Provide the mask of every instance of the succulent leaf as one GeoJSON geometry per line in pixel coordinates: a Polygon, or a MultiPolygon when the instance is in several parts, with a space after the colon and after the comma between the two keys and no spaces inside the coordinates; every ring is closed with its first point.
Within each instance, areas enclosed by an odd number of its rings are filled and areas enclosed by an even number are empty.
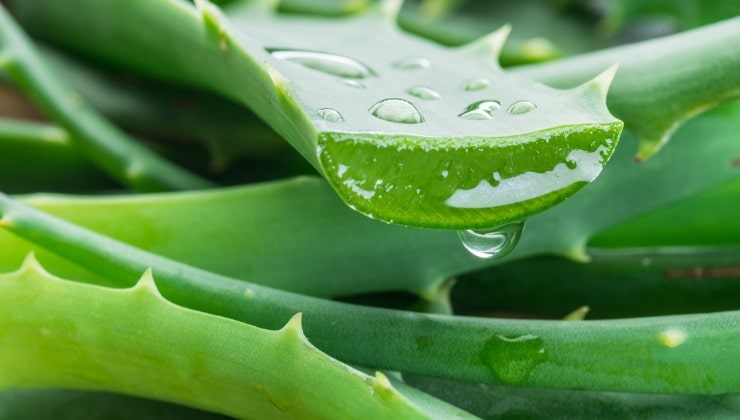
{"type": "MultiPolygon", "coordinates": [[[[280,14],[265,9],[261,2],[233,2],[221,12],[201,1],[197,10],[176,0],[129,3],[126,13],[138,22],[156,24],[165,13],[173,24],[162,25],[163,35],[191,45],[190,55],[184,55],[125,27],[110,28],[117,39],[126,39],[127,48],[136,48],[136,55],[114,53],[118,44],[107,44],[103,38],[86,47],[157,75],[172,77],[217,91],[247,104],[284,137],[326,177],[345,202],[362,213],[387,222],[448,229],[493,227],[532,215],[567,198],[596,177],[616,146],[622,124],[607,112],[603,102],[594,108],[592,99],[574,92],[553,89],[502,71],[496,61],[507,27],[465,48],[448,49],[402,32],[387,16],[388,3],[355,16],[334,19],[280,14]],[[182,70],[172,76],[172,65],[182,70]],[[222,48],[227,37],[229,49],[222,48]]],[[[104,3],[79,1],[80,8],[103,14],[111,9],[104,3]]],[[[25,6],[20,4],[19,15],[23,18],[25,6]]],[[[58,10],[61,22],[67,12],[58,10]]]]}
{"type": "Polygon", "coordinates": [[[665,145],[673,133],[687,120],[722,103],[740,97],[740,43],[736,42],[740,35],[740,18],[734,18],[697,29],[657,39],[576,56],[552,62],[528,66],[516,69],[516,73],[554,86],[565,87],[574,85],[581,79],[600,70],[604,66],[617,62],[621,65],[619,73],[615,78],[608,100],[609,109],[625,122],[626,127],[636,134],[639,147],[636,158],[643,160],[653,156],[665,145]]]}
{"type": "MultiPolygon", "coordinates": [[[[234,27],[246,38],[241,44],[247,53],[269,62],[270,73],[287,113],[295,113],[294,104],[300,107],[313,129],[298,139],[287,136],[316,165],[348,204],[365,214],[392,223],[451,228],[488,227],[523,218],[562,200],[596,176],[616,145],[621,125],[605,109],[605,94],[598,105],[579,91],[557,91],[504,73],[495,61],[508,31],[508,26],[461,49],[445,49],[402,33],[397,27],[385,24],[372,13],[337,20],[259,15],[235,7],[226,10],[234,27]],[[270,56],[252,45],[260,45],[270,56]]],[[[598,82],[604,90],[609,86],[606,76],[598,82]]]]}
{"type": "MultiPolygon", "coordinates": [[[[431,414],[408,400],[385,379],[369,376],[329,357],[312,346],[302,332],[300,314],[295,316],[279,331],[264,330],[237,321],[191,310],[170,303],[160,295],[151,270],[147,270],[133,288],[113,289],[82,284],[60,279],[45,271],[31,253],[20,269],[12,273],[0,274],[0,331],[4,340],[0,353],[0,387],[48,387],[102,390],[166,400],[242,418],[348,417],[355,418],[379,415],[401,418],[425,418],[431,414]]],[[[447,412],[461,415],[461,410],[447,406],[447,412]]],[[[435,411],[446,406],[437,402],[435,411]]]]}
{"type": "Polygon", "coordinates": [[[740,341],[740,334],[737,328],[740,312],[734,311],[720,313],[590,322],[511,320],[443,316],[361,307],[307,297],[239,281],[202,270],[149,253],[57,219],[0,195],[0,215],[10,218],[9,231],[124,284],[135,274],[151,266],[158,273],[159,288],[167,299],[187,307],[251,323],[263,328],[283,327],[286,319],[300,311],[306,315],[305,332],[319,348],[345,361],[386,369],[465,380],[539,387],[580,388],[587,384],[590,389],[639,392],[712,394],[736,393],[740,388],[740,382],[734,373],[740,366],[733,349],[740,341]],[[686,340],[676,344],[674,331],[679,331],[686,340]]]}

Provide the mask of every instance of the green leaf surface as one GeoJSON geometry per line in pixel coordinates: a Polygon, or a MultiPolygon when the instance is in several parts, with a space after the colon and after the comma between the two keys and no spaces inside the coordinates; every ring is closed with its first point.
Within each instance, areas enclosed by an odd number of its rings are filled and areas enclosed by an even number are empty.
{"type": "Polygon", "coordinates": [[[31,41],[8,13],[3,5],[0,5],[0,70],[7,74],[41,109],[57,121],[70,133],[69,140],[76,142],[81,151],[106,172],[126,185],[145,190],[163,190],[205,188],[213,184],[161,158],[136,142],[103,118],[83,102],[77,94],[67,86],[41,58],[31,41]]]}
{"type": "Polygon", "coordinates": [[[22,193],[31,191],[48,190],[63,192],[73,192],[108,189],[114,186],[102,173],[89,163],[79,150],[72,146],[65,131],[56,126],[43,123],[35,123],[0,117],[0,190],[9,193],[22,193]],[[35,163],[30,166],[28,162],[35,163]]]}
{"type": "MultiPolygon", "coordinates": [[[[176,194],[153,194],[130,196],[77,197],[42,194],[27,197],[26,202],[58,216],[154,253],[221,274],[300,293],[321,296],[333,296],[385,290],[405,290],[421,294],[465,267],[481,264],[465,251],[454,232],[387,225],[365,218],[346,208],[323,180],[308,177],[235,188],[176,194]],[[320,237],[322,246],[305,246],[320,237]],[[381,248],[376,246],[380,241],[387,244],[381,248]]],[[[0,267],[8,270],[19,264],[30,249],[30,245],[3,233],[0,237],[0,267]]],[[[38,257],[45,265],[64,276],[99,283],[105,279],[44,252],[38,252],[38,257]]]]}
{"type": "Polygon", "coordinates": [[[510,38],[502,49],[500,59],[503,67],[551,60],[566,56],[587,52],[597,48],[607,46],[608,40],[594,31],[597,25],[596,19],[570,5],[534,0],[522,0],[513,2],[426,0],[428,1],[406,1],[398,19],[400,27],[415,34],[428,38],[445,45],[455,46],[464,44],[487,34],[492,29],[507,24],[511,25],[513,30],[510,38]]]}
{"type": "Polygon", "coordinates": [[[222,170],[239,158],[246,156],[263,156],[286,149],[288,144],[246,108],[218,96],[176,85],[157,83],[125,72],[92,66],[90,62],[84,62],[52,49],[45,48],[41,51],[46,62],[89,104],[108,118],[129,130],[162,140],[186,144],[196,141],[206,145],[211,153],[211,165],[214,171],[222,170]]]}
{"type": "Polygon", "coordinates": [[[740,414],[740,396],[734,395],[717,396],[667,395],[556,390],[532,388],[521,388],[506,386],[460,382],[408,375],[404,375],[405,380],[417,387],[466,409],[482,418],[489,419],[562,419],[585,418],[626,419],[659,419],[672,420],[678,418],[684,419],[733,418],[740,414]]]}
{"type": "Polygon", "coordinates": [[[530,258],[471,273],[460,278],[452,294],[452,302],[461,314],[493,316],[514,316],[556,319],[578,307],[586,305],[590,308],[587,319],[604,319],[737,310],[740,291],[739,277],[740,245],[737,240],[734,246],[614,248],[603,249],[593,248],[587,249],[590,261],[584,264],[555,257],[530,258]]]}
{"type": "MultiPolygon", "coordinates": [[[[578,196],[528,221],[520,244],[511,256],[499,261],[480,260],[468,255],[452,232],[390,226],[358,216],[344,207],[325,183],[311,177],[217,191],[166,195],[86,198],[42,195],[28,198],[28,203],[61,217],[149,251],[217,273],[291,291],[320,296],[333,296],[395,290],[409,291],[431,299],[438,287],[445,279],[489,265],[534,255],[555,254],[584,259],[586,244],[622,246],[737,244],[738,231],[734,211],[737,195],[731,186],[737,184],[740,171],[731,163],[740,153],[737,143],[725,140],[738,130],[740,104],[733,103],[693,120],[677,133],[674,145],[649,162],[635,163],[628,142],[618,149],[608,170],[578,196]],[[604,207],[601,202],[620,195],[632,197],[630,201],[604,207]],[[685,170],[697,159],[717,163],[692,172],[685,170]],[[626,236],[650,222],[652,227],[629,240],[626,236]],[[590,239],[604,230],[606,236],[595,243],[590,239]],[[692,218],[696,214],[712,215],[709,219],[692,218]],[[701,144],[694,141],[699,134],[706,140],[701,144]],[[321,246],[305,246],[316,241],[319,237],[321,246]],[[290,258],[293,264],[284,264],[285,258],[290,258]]],[[[0,235],[0,263],[6,270],[18,265],[31,246],[8,235],[0,235]]],[[[39,251],[39,257],[47,266],[68,277],[102,281],[99,277],[39,251]]]]}
{"type": "Polygon", "coordinates": [[[0,392],[0,419],[5,420],[30,419],[39,420],[108,420],[112,419],[123,420],[225,420],[229,417],[188,408],[178,405],[128,396],[100,392],[44,389],[13,389],[0,392]]]}
{"type": "MultiPolygon", "coordinates": [[[[160,399],[243,418],[347,417],[359,418],[371,415],[400,418],[425,418],[427,414],[397,391],[382,374],[371,377],[326,356],[309,343],[302,331],[300,315],[295,316],[279,331],[268,331],[235,321],[179,307],[165,300],[159,293],[150,272],[145,273],[134,288],[116,290],[61,280],[42,269],[31,255],[19,271],[0,275],[1,303],[0,329],[3,339],[0,361],[4,373],[0,379],[0,387],[61,387],[109,391],[160,399]]],[[[464,416],[462,411],[447,406],[447,415],[464,416]]]]}
{"type": "MultiPolygon", "coordinates": [[[[77,3],[88,15],[69,14],[70,10],[45,10],[43,14],[60,22],[70,19],[106,22],[106,16],[123,13],[131,20],[158,26],[162,35],[189,44],[189,53],[170,48],[144,33],[108,21],[104,34],[91,46],[86,34],[85,47],[109,56],[118,46],[117,59],[154,74],[203,86],[247,104],[321,171],[346,202],[362,213],[388,222],[449,229],[493,227],[534,214],[565,199],[597,176],[616,144],[622,124],[610,116],[603,103],[613,70],[573,90],[559,91],[502,72],[495,61],[506,31],[500,31],[464,48],[449,50],[401,32],[391,20],[395,11],[376,11],[341,19],[277,15],[259,2],[233,3],[226,11],[228,18],[210,3],[198,1],[199,11],[176,0],[129,3],[123,11],[110,2],[77,3]],[[180,70],[176,76],[170,70],[175,64],[180,70]]],[[[24,1],[19,9],[20,16],[28,16],[24,1]]]]}
{"type": "Polygon", "coordinates": [[[589,240],[589,245],[595,247],[606,247],[643,246],[648,247],[706,245],[712,246],[740,244],[740,220],[737,216],[738,203],[740,202],[740,180],[734,180],[706,190],[690,198],[644,214],[600,232],[589,240]]]}
{"type": "Polygon", "coordinates": [[[279,291],[221,276],[151,254],[67,223],[0,196],[0,226],[125,285],[147,267],[154,267],[162,294],[179,305],[247,322],[265,328],[281,327],[293,313],[304,312],[306,333],[319,348],[344,361],[373,367],[456,379],[530,386],[638,392],[720,394],[740,391],[740,383],[734,372],[740,367],[732,349],[740,342],[738,312],[590,322],[554,321],[523,321],[456,317],[357,307],[279,291]]]}
{"type": "Polygon", "coordinates": [[[740,97],[740,44],[736,41],[740,36],[740,18],[736,17],[697,29],[657,39],[568,58],[552,62],[517,68],[516,73],[556,87],[575,86],[584,78],[597,73],[607,65],[618,61],[620,68],[608,97],[608,108],[618,117],[624,121],[627,128],[635,133],[639,142],[638,159],[645,159],[652,156],[660,150],[679,126],[690,118],[719,104],[740,97]]]}

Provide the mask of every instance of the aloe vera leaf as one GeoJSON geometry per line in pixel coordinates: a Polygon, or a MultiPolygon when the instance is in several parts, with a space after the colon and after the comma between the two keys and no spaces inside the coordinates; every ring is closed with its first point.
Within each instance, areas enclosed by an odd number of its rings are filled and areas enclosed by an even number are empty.
{"type": "Polygon", "coordinates": [[[66,132],[53,125],[0,118],[0,190],[10,193],[20,193],[43,190],[51,190],[65,192],[77,192],[87,190],[100,190],[112,187],[113,183],[107,181],[106,177],[88,163],[78,150],[71,146],[66,132]]]}
{"type": "Polygon", "coordinates": [[[544,61],[586,52],[607,46],[605,37],[595,36],[596,21],[563,5],[533,0],[512,2],[480,2],[470,1],[462,2],[434,1],[405,2],[398,19],[399,25],[406,30],[443,44],[453,46],[462,45],[486,34],[493,28],[506,24],[512,25],[513,29],[511,36],[503,47],[499,59],[503,67],[544,61]]]}
{"type": "Polygon", "coordinates": [[[147,420],[151,419],[166,420],[227,420],[227,417],[178,405],[117,394],[99,392],[49,389],[13,389],[0,392],[0,420],[32,419],[37,420],[109,420],[113,418],[120,420],[147,420]]]}
{"type": "Polygon", "coordinates": [[[582,2],[590,7],[601,11],[605,17],[600,24],[601,30],[610,33],[616,32],[620,29],[652,19],[662,23],[662,26],[675,26],[683,30],[693,28],[740,15],[740,5],[735,2],[729,2],[721,0],[693,0],[677,2],[668,2],[657,0],[622,0],[616,1],[588,0],[582,2]]]}
{"type": "MultiPolygon", "coordinates": [[[[315,179],[307,178],[227,190],[169,195],[87,198],[41,195],[28,198],[28,203],[65,219],[158,254],[224,275],[311,295],[332,296],[393,290],[407,290],[434,301],[436,286],[445,279],[490,264],[470,257],[459,244],[455,235],[447,232],[388,226],[359,217],[344,207],[325,184],[315,179]],[[301,244],[321,236],[324,246],[306,247],[301,244]],[[313,203],[309,206],[286,206],[286,202],[313,203]],[[136,221],[137,229],[132,229],[123,220],[136,221]],[[337,261],[329,267],[324,261],[328,258],[337,261]],[[283,264],[288,255],[294,264],[283,264]]],[[[723,139],[737,129],[733,115],[714,112],[690,122],[676,140],[678,146],[650,163],[634,164],[629,149],[618,151],[611,168],[566,210],[555,210],[542,223],[533,219],[527,226],[524,240],[514,254],[520,257],[552,253],[586,257],[582,247],[606,225],[618,234],[621,226],[633,231],[631,218],[659,206],[651,227],[631,242],[625,239],[619,246],[728,244],[737,243],[734,209],[737,195],[730,186],[737,184],[737,172],[730,167],[711,166],[695,184],[685,182],[687,163],[704,153],[702,160],[725,159],[738,151],[723,139]],[[600,204],[604,198],[617,195],[627,180],[634,202],[597,218],[593,214],[606,212],[600,204]],[[708,137],[704,146],[692,141],[699,132],[708,137]],[[712,215],[710,220],[690,219],[693,213],[712,215]],[[666,240],[658,243],[650,236],[652,231],[666,240]],[[720,195],[704,190],[713,185],[720,195]],[[673,217],[655,220],[662,213],[673,217]],[[689,210],[681,217],[680,212],[687,205],[689,210]],[[672,177],[680,182],[665,183],[672,177]]],[[[2,234],[0,266],[10,269],[20,262],[31,245],[2,234]]],[[[43,252],[38,257],[56,272],[65,276],[100,281],[97,277],[43,252]]]]}
{"type": "Polygon", "coordinates": [[[586,264],[569,261],[554,257],[540,256],[478,271],[461,276],[452,294],[452,302],[458,314],[476,315],[518,314],[539,318],[558,318],[571,309],[584,304],[590,307],[588,319],[638,317],[735,310],[740,296],[738,281],[740,274],[740,244],[723,247],[645,247],[600,249],[591,247],[588,251],[590,261],[586,264]]]}
{"type": "MultiPolygon", "coordinates": [[[[27,193],[41,191],[76,193],[87,193],[118,189],[112,179],[92,165],[74,145],[74,141],[68,141],[69,134],[58,127],[47,123],[15,120],[0,118],[0,164],[0,190],[10,193],[27,193]],[[55,132],[56,141],[48,141],[49,132],[55,132]],[[31,166],[28,162],[37,163],[31,166]]],[[[215,175],[203,158],[203,150],[193,145],[174,145],[167,142],[153,142],[147,146],[162,156],[201,173],[207,173],[218,182],[225,185],[240,184],[316,173],[311,166],[299,155],[285,145],[279,153],[270,153],[260,156],[254,156],[261,147],[244,149],[238,165],[234,165],[215,175]],[[245,158],[245,153],[252,154],[245,158]]],[[[222,143],[218,140],[211,145],[225,153],[235,149],[230,146],[231,142],[222,143]]],[[[236,155],[220,161],[224,164],[236,155]]]]}
{"type": "Polygon", "coordinates": [[[655,246],[730,245],[740,243],[740,221],[737,216],[737,209],[740,198],[740,180],[734,180],[706,190],[690,198],[641,215],[623,223],[614,226],[598,233],[589,240],[589,246],[596,247],[655,246]]]}
{"type": "Polygon", "coordinates": [[[77,146],[102,169],[121,182],[143,190],[160,190],[204,188],[212,184],[160,158],[135,142],[101,117],[92,109],[83,103],[80,98],[59,79],[36,52],[31,43],[7,12],[0,4],[0,68],[50,116],[65,128],[71,135],[70,139],[76,139],[77,146]]]}
{"type": "Polygon", "coordinates": [[[598,73],[606,63],[620,62],[620,70],[615,79],[608,98],[609,109],[618,117],[624,121],[626,126],[637,135],[639,146],[637,157],[642,160],[653,156],[668,140],[673,132],[688,119],[723,102],[740,97],[740,44],[736,41],[740,36],[740,18],[734,18],[704,27],[662,38],[551,62],[516,68],[516,73],[556,87],[565,87],[575,85],[584,77],[598,73]]]}
{"type": "Polygon", "coordinates": [[[263,328],[278,328],[295,312],[304,312],[306,334],[320,349],[344,361],[377,368],[465,380],[532,386],[639,392],[720,394],[740,391],[740,379],[734,374],[740,366],[733,349],[740,344],[740,313],[736,312],[606,321],[571,322],[567,321],[522,321],[457,317],[358,307],[280,291],[210,273],[138,249],[76,226],[0,196],[0,226],[55,253],[85,266],[122,284],[129,283],[146,267],[153,267],[157,274],[158,286],[166,298],[182,306],[247,322],[263,328]]]}
{"type": "MultiPolygon", "coordinates": [[[[474,258],[465,253],[456,236],[448,232],[387,226],[355,215],[344,207],[326,185],[314,179],[300,179],[217,192],[107,198],[39,197],[28,201],[33,205],[74,222],[161,255],[225,275],[312,295],[331,296],[394,290],[408,290],[432,301],[439,284],[449,277],[497,263],[474,258]],[[323,246],[306,247],[306,240],[314,243],[320,236],[323,246]],[[129,229],[127,220],[137,220],[138,229],[129,229]],[[335,262],[330,269],[323,262],[328,258],[335,262]],[[295,207],[285,203],[313,203],[295,207]],[[220,247],[202,246],[216,243],[217,237],[220,247]],[[295,264],[283,264],[288,256],[295,264]]],[[[725,140],[737,132],[740,103],[730,103],[691,121],[676,134],[674,146],[647,163],[636,164],[632,158],[633,150],[624,146],[618,149],[608,170],[581,194],[529,221],[522,240],[509,260],[544,254],[557,254],[583,259],[588,257],[585,248],[591,237],[610,226],[616,226],[649,211],[698,197],[696,211],[706,211],[720,202],[712,201],[702,204],[702,192],[737,180],[740,173],[731,165],[733,157],[740,155],[739,144],[725,140]],[[686,170],[697,160],[714,164],[703,166],[699,177],[686,170]],[[618,196],[633,197],[629,202],[612,202],[618,196]],[[703,136],[704,143],[694,142],[696,136],[703,136]]],[[[702,241],[705,236],[724,237],[726,242],[731,242],[735,231],[724,226],[732,226],[734,196],[724,197],[729,208],[725,218],[716,218],[712,228],[689,224],[681,227],[687,243],[702,241]]],[[[8,270],[21,262],[30,245],[2,235],[0,264],[8,270]]],[[[100,279],[49,255],[40,253],[39,258],[61,275],[76,278],[100,279]]],[[[670,229],[677,229],[671,218],[653,226],[670,234],[670,229]]],[[[668,241],[662,245],[681,244],[668,241]]]]}
{"type": "Polygon", "coordinates": [[[515,387],[454,381],[410,375],[404,375],[404,380],[415,386],[467,410],[483,418],[492,419],[508,418],[525,419],[617,418],[624,419],[677,419],[735,418],[740,414],[740,395],[714,396],[666,395],[560,390],[515,387]]]}
{"type": "MultiPolygon", "coordinates": [[[[734,101],[691,121],[680,128],[673,139],[673,145],[648,161],[638,163],[633,160],[636,143],[628,130],[623,137],[627,138],[617,150],[608,170],[580,194],[559,205],[529,219],[526,229],[518,246],[509,257],[513,259],[519,256],[553,253],[579,260],[588,260],[585,249],[590,238],[597,233],[645,213],[691,197],[706,190],[738,179],[740,172],[734,162],[740,154],[740,143],[731,140],[738,129],[738,117],[740,110],[740,102],[734,101]],[[705,163],[695,171],[689,169],[697,162],[705,163]],[[615,199],[618,197],[630,197],[630,199],[615,199]],[[696,142],[696,138],[702,138],[703,142],[696,142]]],[[[670,220],[661,222],[671,224],[670,220]]]]}
{"type": "Polygon", "coordinates": [[[323,354],[309,343],[302,331],[300,314],[294,317],[279,331],[267,331],[236,321],[179,307],[161,297],[150,271],[131,289],[110,289],[62,280],[49,274],[31,256],[18,272],[0,275],[3,342],[1,359],[4,373],[0,381],[2,387],[61,387],[109,391],[156,398],[243,418],[331,417],[360,418],[371,415],[402,418],[422,418],[428,415],[396,390],[383,375],[368,376],[323,354]]]}
{"type": "MultiPolygon", "coordinates": [[[[448,46],[458,46],[472,41],[489,33],[493,29],[510,23],[514,30],[501,51],[499,60],[504,67],[512,65],[537,62],[588,51],[605,45],[606,40],[592,35],[597,21],[590,22],[562,5],[556,5],[538,1],[496,2],[476,2],[457,0],[423,0],[419,1],[404,1],[398,17],[399,26],[409,32],[448,46]]],[[[306,14],[319,14],[333,16],[355,13],[360,9],[370,7],[371,1],[346,2],[334,0],[315,2],[298,0],[284,0],[279,2],[279,10],[284,12],[306,14]]]]}
{"type": "MultiPolygon", "coordinates": [[[[125,40],[126,50],[115,53],[118,59],[158,75],[200,85],[248,104],[321,171],[347,203],[366,215],[401,224],[452,229],[495,226],[533,214],[566,198],[595,177],[614,148],[622,125],[606,111],[604,98],[613,69],[573,90],[559,91],[502,73],[494,61],[505,31],[498,32],[472,46],[452,51],[404,34],[378,12],[342,19],[279,16],[256,5],[236,3],[228,9],[229,19],[208,2],[198,2],[199,10],[179,1],[131,2],[118,12],[144,24],[153,23],[161,30],[156,40],[110,22],[105,23],[107,35],[99,37],[91,48],[101,48],[111,36],[125,40]],[[429,60],[432,68],[415,70],[392,67],[394,62],[413,56],[429,60]],[[444,100],[424,100],[405,92],[421,84],[433,86],[444,100]],[[177,39],[190,46],[187,54],[162,46],[159,36],[177,39]],[[300,65],[300,50],[318,50],[321,64],[300,65]],[[500,193],[513,183],[526,182],[534,186],[520,195],[500,193]],[[336,80],[345,77],[367,85],[366,89],[350,86],[336,80]],[[469,111],[468,117],[492,119],[480,122],[457,117],[469,111]],[[465,92],[465,83],[486,76],[490,82],[471,83],[465,92]],[[169,70],[175,62],[181,70],[175,75],[169,70]],[[503,179],[503,186],[492,194],[493,186],[503,179]],[[482,100],[498,101],[477,106],[473,105],[482,100]],[[520,100],[533,101],[536,109],[525,103],[520,100]],[[205,68],[201,63],[207,58],[211,64],[205,68]],[[328,98],[326,92],[341,92],[328,98]],[[167,23],[157,22],[167,15],[167,23]]],[[[79,7],[91,13],[73,17],[104,22],[116,6],[108,2],[96,2],[89,7],[80,1],[79,7]]],[[[24,17],[25,1],[17,11],[24,17]]],[[[118,48],[107,45],[108,55],[118,48]]],[[[63,9],[57,23],[65,20],[63,9]]],[[[46,8],[44,14],[57,12],[46,8]]]]}
{"type": "MultiPolygon", "coordinates": [[[[281,0],[276,2],[278,9],[282,12],[304,14],[313,14],[329,16],[340,16],[360,12],[367,9],[377,2],[376,0],[317,0],[308,2],[300,0],[281,0]]],[[[232,4],[235,0],[226,0],[225,5],[232,4]]],[[[212,2],[216,5],[220,2],[212,2]]]]}
{"type": "MultiPolygon", "coordinates": [[[[39,194],[25,198],[27,203],[63,218],[146,250],[214,272],[304,294],[330,296],[389,290],[406,290],[419,294],[435,295],[436,285],[464,267],[480,266],[483,262],[473,258],[466,252],[453,232],[386,225],[358,215],[345,207],[325,182],[316,178],[299,178],[244,187],[198,192],[99,197],[74,197],[39,194]],[[305,246],[321,237],[322,246],[305,246]],[[291,264],[285,264],[285,258],[290,258],[291,264]]],[[[3,233],[0,237],[0,268],[10,269],[20,263],[31,245],[3,233]]],[[[40,251],[37,257],[54,272],[65,277],[100,282],[105,280],[40,251]]]]}
{"type": "MultiPolygon", "coordinates": [[[[609,108],[630,127],[637,131],[641,146],[638,157],[645,158],[654,154],[680,123],[696,113],[737,94],[737,47],[734,41],[738,37],[735,20],[729,20],[692,31],[629,46],[618,47],[565,60],[517,69],[516,73],[559,87],[574,86],[617,60],[622,63],[617,82],[610,90],[609,108]],[[702,82],[706,79],[710,89],[704,89],[702,82]],[[719,75],[713,71],[716,66],[720,69],[719,75]]],[[[112,56],[109,47],[92,45],[82,40],[74,41],[75,15],[64,16],[65,11],[52,11],[35,7],[32,1],[23,1],[19,9],[20,15],[34,32],[42,36],[108,59],[121,61],[120,56],[112,56]],[[66,29],[63,39],[61,29],[66,29]]],[[[140,60],[135,63],[138,67],[164,76],[162,70],[140,60]]],[[[105,19],[105,14],[101,11],[92,19],[105,19]]]]}
{"type": "Polygon", "coordinates": [[[54,50],[45,48],[41,51],[46,62],[91,106],[111,120],[129,130],[174,142],[198,140],[207,146],[211,153],[212,169],[221,171],[238,158],[245,156],[260,156],[287,148],[287,143],[246,108],[211,94],[182,87],[159,84],[133,77],[129,74],[117,73],[94,67],[54,50]]]}

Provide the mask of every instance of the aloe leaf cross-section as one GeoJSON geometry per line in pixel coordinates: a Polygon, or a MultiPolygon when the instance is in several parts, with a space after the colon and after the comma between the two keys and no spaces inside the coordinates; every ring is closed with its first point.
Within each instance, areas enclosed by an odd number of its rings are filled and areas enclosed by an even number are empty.
{"type": "MultiPolygon", "coordinates": [[[[84,37],[71,34],[55,35],[50,32],[86,18],[61,10],[27,12],[39,6],[19,7],[20,18],[49,37],[62,37],[61,42],[91,54],[161,76],[210,89],[248,105],[317,168],[349,206],[366,215],[390,223],[436,228],[463,229],[494,227],[530,216],[567,198],[596,177],[616,146],[623,124],[607,111],[605,96],[617,67],[611,67],[575,88],[560,91],[502,70],[496,60],[510,28],[504,27],[468,45],[451,49],[403,32],[394,21],[400,2],[387,1],[345,18],[278,13],[268,1],[236,1],[221,9],[205,0],[191,4],[179,0],[129,1],[73,0],[88,17],[103,21],[110,12],[116,14],[102,29],[88,28],[84,37]],[[157,29],[156,37],[123,23],[129,21],[157,29]]],[[[53,2],[25,1],[21,3],[44,3],[49,9],[58,9],[53,2]]]]}

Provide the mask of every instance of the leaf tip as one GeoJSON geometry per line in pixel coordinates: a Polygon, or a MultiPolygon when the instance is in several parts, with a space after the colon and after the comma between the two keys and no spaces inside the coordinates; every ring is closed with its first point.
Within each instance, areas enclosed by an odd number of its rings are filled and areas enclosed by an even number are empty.
{"type": "Polygon", "coordinates": [[[592,79],[575,88],[579,92],[596,94],[594,95],[600,100],[606,101],[607,95],[619,67],[619,63],[614,63],[592,79]]]}
{"type": "Polygon", "coordinates": [[[280,0],[257,0],[259,5],[264,11],[273,12],[277,11],[280,5],[280,0]]]}
{"type": "Polygon", "coordinates": [[[591,261],[591,258],[586,249],[585,245],[581,244],[570,249],[566,251],[563,255],[571,260],[575,262],[583,263],[587,263],[591,261]]]}
{"type": "Polygon", "coordinates": [[[652,157],[658,153],[667,142],[671,134],[670,132],[665,134],[660,138],[656,139],[639,135],[637,135],[638,147],[637,153],[635,157],[636,162],[640,163],[652,157]]]}
{"type": "Polygon", "coordinates": [[[298,337],[299,339],[307,341],[307,339],[303,331],[302,324],[302,313],[298,312],[290,318],[290,319],[280,331],[284,334],[289,335],[293,337],[298,337]]]}
{"type": "Polygon", "coordinates": [[[498,63],[498,59],[505,44],[511,32],[512,28],[511,24],[505,24],[500,28],[469,43],[460,47],[463,54],[483,54],[495,58],[495,62],[498,63]]]}
{"type": "Polygon", "coordinates": [[[131,289],[134,292],[142,292],[146,294],[162,298],[162,297],[156,285],[153,275],[153,271],[151,267],[146,269],[137,282],[131,289]]]}
{"type": "Polygon", "coordinates": [[[576,309],[565,316],[562,320],[571,321],[583,321],[587,315],[590,310],[590,306],[585,305],[576,309]]]}
{"type": "Polygon", "coordinates": [[[202,18],[208,32],[215,34],[219,42],[219,49],[224,52],[228,49],[228,40],[229,38],[224,24],[225,20],[219,8],[208,0],[195,0],[195,4],[202,18]]]}
{"type": "Polygon", "coordinates": [[[35,272],[46,272],[37,258],[34,250],[30,250],[25,257],[21,265],[20,272],[28,272],[30,271],[35,272]]]}
{"type": "Polygon", "coordinates": [[[285,94],[287,90],[287,86],[288,82],[286,78],[275,69],[268,61],[264,61],[265,68],[268,75],[269,76],[276,91],[281,94],[285,94]]]}
{"type": "Polygon", "coordinates": [[[403,0],[382,0],[377,4],[377,9],[380,15],[386,19],[395,23],[399,15],[404,2],[403,0]]]}
{"type": "Polygon", "coordinates": [[[379,371],[376,371],[373,383],[373,388],[375,392],[382,396],[391,394],[395,392],[395,391],[390,381],[386,375],[379,371]]]}

